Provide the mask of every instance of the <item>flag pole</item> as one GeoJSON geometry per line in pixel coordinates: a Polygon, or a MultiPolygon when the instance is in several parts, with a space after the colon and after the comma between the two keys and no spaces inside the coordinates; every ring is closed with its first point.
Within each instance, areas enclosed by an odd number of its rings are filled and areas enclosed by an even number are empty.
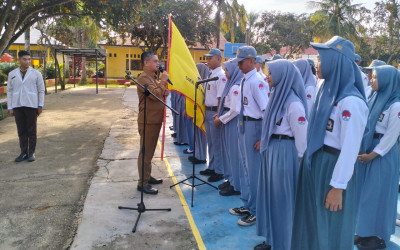
{"type": "MultiPolygon", "coordinates": [[[[166,67],[167,73],[169,69],[170,55],[170,48],[172,31],[171,26],[171,14],[169,14],[168,17],[169,17],[168,32],[168,48],[167,63],[166,67]]],[[[164,156],[165,140],[165,136],[166,118],[166,107],[164,107],[163,126],[162,136],[161,153],[161,160],[165,160],[163,158],[164,156]]],[[[164,97],[164,102],[166,102],[167,97],[164,97]]]]}

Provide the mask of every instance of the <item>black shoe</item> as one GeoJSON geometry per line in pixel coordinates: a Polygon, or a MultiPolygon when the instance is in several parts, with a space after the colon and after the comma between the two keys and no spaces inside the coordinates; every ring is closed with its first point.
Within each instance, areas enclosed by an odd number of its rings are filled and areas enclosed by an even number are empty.
{"type": "Polygon", "coordinates": [[[208,182],[216,182],[224,179],[224,175],[222,174],[218,174],[216,173],[212,175],[208,178],[208,182]]]}
{"type": "Polygon", "coordinates": [[[142,191],[142,189],[144,193],[149,194],[156,195],[158,192],[158,190],[154,188],[150,185],[147,185],[143,187],[143,188],[139,186],[137,186],[137,190],[140,191],[142,191]]]}
{"type": "Polygon", "coordinates": [[[152,176],[148,182],[150,184],[154,184],[152,185],[156,184],[160,184],[164,182],[163,181],[162,179],[157,179],[153,177],[152,176]]]}
{"type": "Polygon", "coordinates": [[[201,175],[210,176],[211,176],[216,173],[215,172],[214,170],[210,170],[209,168],[206,169],[199,172],[201,175]]]}
{"type": "Polygon", "coordinates": [[[193,164],[204,164],[208,162],[205,160],[201,160],[194,157],[193,156],[189,156],[188,159],[190,161],[195,163],[193,164]]]}
{"type": "Polygon", "coordinates": [[[266,244],[264,241],[263,243],[258,245],[254,247],[254,250],[270,250],[271,248],[271,246],[270,245],[266,245],[266,244]]]}
{"type": "Polygon", "coordinates": [[[222,196],[228,196],[239,195],[242,193],[239,191],[235,191],[233,186],[230,186],[226,188],[219,191],[219,194],[222,196]]]}
{"type": "Polygon", "coordinates": [[[175,145],[180,146],[187,145],[189,144],[185,143],[174,142],[175,145]]]}
{"type": "Polygon", "coordinates": [[[355,235],[354,240],[354,245],[356,245],[369,240],[371,237],[360,237],[359,235],[355,235]]]}
{"type": "Polygon", "coordinates": [[[243,216],[244,215],[249,215],[250,213],[250,211],[244,207],[239,207],[237,208],[233,208],[229,209],[229,212],[233,215],[243,216]]]}
{"type": "Polygon", "coordinates": [[[223,189],[228,187],[231,186],[229,180],[226,181],[222,183],[223,184],[218,185],[218,189],[222,190],[223,189]]]}
{"type": "Polygon", "coordinates": [[[177,133],[173,133],[172,135],[171,133],[171,137],[176,138],[177,137],[177,133]]]}
{"type": "Polygon", "coordinates": [[[169,126],[169,129],[172,130],[174,129],[173,126],[169,126]]]}
{"type": "Polygon", "coordinates": [[[28,159],[26,159],[30,162],[36,161],[35,160],[35,155],[33,152],[32,154],[28,154],[28,159]]]}
{"type": "Polygon", "coordinates": [[[26,160],[27,158],[28,160],[28,154],[23,154],[19,155],[16,159],[15,157],[15,162],[21,162],[26,160]]]}
{"type": "Polygon", "coordinates": [[[381,249],[385,249],[386,247],[385,241],[375,236],[371,236],[373,237],[362,237],[365,238],[369,238],[363,240],[359,243],[357,244],[357,248],[361,250],[370,250],[381,249]]]}
{"type": "Polygon", "coordinates": [[[238,224],[242,226],[250,226],[255,224],[256,222],[256,216],[255,216],[251,214],[250,214],[248,215],[247,215],[238,220],[238,224]]]}
{"type": "Polygon", "coordinates": [[[182,153],[187,154],[193,154],[194,151],[189,149],[186,149],[182,151],[184,152],[182,153]]]}

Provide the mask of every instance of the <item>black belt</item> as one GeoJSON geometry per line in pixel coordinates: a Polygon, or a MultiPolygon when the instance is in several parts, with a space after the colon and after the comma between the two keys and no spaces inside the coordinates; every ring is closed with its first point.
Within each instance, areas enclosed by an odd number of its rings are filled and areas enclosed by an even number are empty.
{"type": "Polygon", "coordinates": [[[294,140],[294,137],[291,137],[287,135],[277,134],[273,134],[272,133],[271,138],[275,139],[284,140],[294,140]]]}
{"type": "Polygon", "coordinates": [[[382,138],[384,135],[379,133],[375,133],[373,136],[373,138],[378,139],[382,138]]]}
{"type": "Polygon", "coordinates": [[[217,111],[217,106],[212,106],[210,107],[206,107],[206,111],[217,111]]]}
{"type": "Polygon", "coordinates": [[[329,146],[327,145],[323,145],[323,147],[321,149],[322,151],[336,155],[339,155],[340,154],[340,150],[329,146]]]}
{"type": "Polygon", "coordinates": [[[246,121],[262,121],[262,118],[260,118],[258,119],[247,116],[243,116],[243,120],[246,121]]]}
{"type": "Polygon", "coordinates": [[[230,108],[228,108],[224,107],[223,110],[226,111],[230,111],[230,108]]]}

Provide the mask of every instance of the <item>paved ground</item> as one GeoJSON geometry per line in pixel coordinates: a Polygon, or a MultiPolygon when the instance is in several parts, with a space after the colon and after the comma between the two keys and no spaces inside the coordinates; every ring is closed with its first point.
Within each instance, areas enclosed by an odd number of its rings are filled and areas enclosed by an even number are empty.
{"type": "MultiPolygon", "coordinates": [[[[193,249],[251,249],[264,239],[255,235],[255,227],[245,228],[239,227],[236,222],[238,217],[230,215],[227,210],[231,207],[242,204],[238,197],[220,197],[217,191],[206,185],[196,187],[194,191],[194,207],[189,207],[191,198],[191,187],[182,184],[170,190],[169,186],[190,176],[193,167],[182,152],[185,147],[173,145],[168,128],[166,138],[165,161],[161,161],[159,147],[153,161],[154,177],[163,178],[164,183],[158,186],[160,193],[156,196],[145,195],[145,204],[147,208],[172,208],[172,212],[147,212],[143,214],[136,233],[131,233],[138,212],[129,210],[119,210],[117,206],[135,207],[140,200],[140,193],[136,191],[137,171],[136,166],[139,144],[136,121],[137,111],[137,97],[135,88],[100,90],[99,95],[95,95],[94,89],[78,88],[47,96],[45,111],[39,120],[39,139],[36,162],[16,164],[12,162],[18,149],[15,124],[11,117],[0,122],[0,226],[0,249],[193,249]]],[[[386,249],[400,249],[400,230],[396,227],[396,233],[386,249]]],[[[196,173],[206,167],[204,163],[196,166],[196,173]]],[[[167,128],[173,120],[168,118],[167,128]]]]}
{"type": "Polygon", "coordinates": [[[138,173],[137,168],[137,159],[139,147],[139,137],[137,131],[138,100],[135,87],[126,90],[123,98],[125,108],[111,128],[110,133],[105,142],[103,150],[97,164],[100,167],[93,178],[84,207],[82,219],[75,239],[72,245],[72,249],[196,249],[197,245],[186,216],[176,191],[168,187],[173,184],[164,163],[160,158],[160,152],[158,147],[153,162],[153,176],[164,179],[163,185],[157,185],[159,192],[158,196],[144,195],[144,202],[147,208],[171,208],[172,212],[160,211],[147,211],[141,215],[136,234],[131,232],[138,215],[137,211],[127,210],[118,210],[118,206],[136,207],[140,199],[140,193],[136,189],[138,173]]]}
{"type": "Polygon", "coordinates": [[[81,211],[91,178],[96,170],[96,162],[112,124],[122,113],[122,95],[125,89],[101,89],[98,96],[93,88],[89,89],[80,88],[47,95],[44,110],[38,121],[38,142],[36,154],[37,160],[32,163],[24,162],[17,164],[12,161],[19,153],[18,139],[14,119],[10,117],[0,121],[0,249],[67,249],[72,242],[78,223],[78,217],[81,211]]]}

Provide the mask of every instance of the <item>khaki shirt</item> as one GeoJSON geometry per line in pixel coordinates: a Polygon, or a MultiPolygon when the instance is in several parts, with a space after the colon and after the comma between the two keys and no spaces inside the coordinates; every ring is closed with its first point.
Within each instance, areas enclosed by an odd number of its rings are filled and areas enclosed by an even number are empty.
{"type": "MultiPolygon", "coordinates": [[[[163,122],[164,109],[164,105],[151,95],[147,96],[146,105],[147,112],[146,113],[146,124],[158,124],[163,122]]],[[[156,76],[155,73],[149,72],[144,71],[138,78],[138,82],[143,85],[147,84],[147,89],[162,100],[164,100],[164,94],[167,89],[166,84],[156,80],[156,76]]],[[[145,96],[141,87],[137,87],[137,90],[139,98],[139,108],[138,123],[144,123],[144,100],[145,96]]]]}

